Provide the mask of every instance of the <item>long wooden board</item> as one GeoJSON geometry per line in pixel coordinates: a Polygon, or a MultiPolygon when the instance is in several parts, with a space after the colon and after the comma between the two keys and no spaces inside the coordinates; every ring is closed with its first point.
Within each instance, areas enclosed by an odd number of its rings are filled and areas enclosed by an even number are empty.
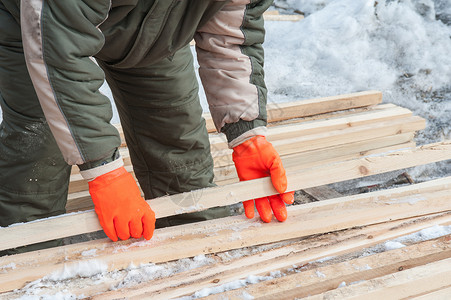
{"type": "MultiPolygon", "coordinates": [[[[393,141],[395,139],[406,142],[392,146],[388,146],[372,150],[370,143],[364,146],[360,142],[347,144],[328,148],[309,151],[287,155],[281,157],[283,165],[287,172],[295,172],[301,168],[311,168],[327,164],[331,164],[343,161],[361,158],[366,156],[375,155],[382,153],[386,153],[400,150],[413,149],[416,147],[415,142],[411,141],[411,137],[413,137],[413,132],[392,137],[387,137],[387,140],[375,139],[381,142],[381,143],[393,141]],[[339,152],[341,149],[353,147],[351,145],[357,145],[354,150],[339,152]],[[358,151],[360,147],[365,147],[367,146],[371,149],[358,151]]],[[[226,166],[228,167],[215,168],[215,182],[219,185],[224,185],[239,182],[234,166],[226,166]]]]}
{"type": "MultiPolygon", "coordinates": [[[[332,233],[325,235],[316,235],[285,246],[278,246],[272,249],[235,259],[223,261],[217,261],[214,265],[210,265],[174,275],[170,277],[143,283],[135,286],[101,294],[93,299],[106,299],[126,297],[132,299],[150,298],[155,299],[167,299],[191,294],[203,288],[214,288],[227,282],[252,275],[266,276],[268,272],[293,268],[293,265],[301,266],[317,260],[352,253],[403,235],[409,234],[436,224],[449,224],[450,220],[449,215],[422,219],[413,219],[383,223],[362,228],[332,233]]],[[[103,291],[92,287],[82,292],[89,295],[96,294],[103,291]]]]}
{"type": "MultiPolygon", "coordinates": [[[[373,111],[366,113],[362,116],[358,116],[343,118],[310,122],[306,122],[297,124],[291,124],[269,128],[267,134],[267,140],[275,144],[281,141],[286,141],[288,144],[291,139],[306,136],[313,136],[332,132],[336,132],[361,129],[364,130],[368,129],[371,125],[377,125],[385,127],[391,125],[397,127],[401,120],[407,123],[414,123],[423,120],[423,122],[419,128],[423,129],[425,125],[424,119],[416,116],[409,116],[410,111],[402,109],[396,109],[396,111],[390,113],[383,111],[373,111]]],[[[210,138],[212,154],[221,150],[231,151],[222,135],[217,135],[210,138]]]]}
{"type": "Polygon", "coordinates": [[[448,288],[451,284],[451,258],[447,258],[439,261],[432,262],[426,265],[417,267],[359,283],[349,286],[344,287],[306,298],[307,299],[349,299],[364,298],[369,300],[388,299],[406,299],[418,296],[423,295],[429,292],[434,292],[443,288],[448,288]]]}
{"type": "MultiPolygon", "coordinates": [[[[344,282],[348,284],[355,282],[374,279],[375,278],[396,273],[400,270],[405,270],[436,261],[451,257],[451,236],[446,236],[436,239],[427,241],[397,249],[358,258],[302,272],[292,272],[291,274],[248,286],[228,292],[213,295],[204,299],[237,299],[245,293],[251,296],[255,299],[267,300],[274,299],[292,299],[306,297],[323,293],[337,288],[340,284],[344,282]]],[[[279,270],[284,272],[287,270],[279,270]]]]}
{"type": "MultiPolygon", "coordinates": [[[[440,217],[395,221],[321,235],[317,235],[289,243],[270,244],[263,248],[251,248],[249,252],[241,257],[234,258],[226,254],[218,253],[214,256],[216,260],[214,264],[209,264],[203,267],[198,267],[184,272],[146,281],[142,278],[140,284],[122,286],[122,281],[127,278],[128,274],[126,270],[119,273],[115,271],[114,276],[102,275],[102,282],[81,280],[82,284],[78,284],[76,279],[71,280],[72,284],[67,286],[68,292],[77,295],[91,296],[98,295],[93,299],[117,299],[121,298],[134,299],[150,298],[155,299],[167,299],[194,292],[204,287],[214,288],[219,285],[226,283],[228,279],[232,280],[258,274],[265,276],[264,270],[274,271],[271,265],[286,261],[284,265],[293,268],[290,264],[295,264],[299,267],[321,258],[321,253],[327,253],[330,257],[358,251],[363,248],[370,247],[375,244],[428,227],[435,224],[442,224],[440,217]],[[121,289],[104,293],[112,287],[121,289]],[[296,259],[287,260],[287,256],[292,257],[296,255],[296,259]]],[[[171,267],[164,264],[158,266],[165,269],[171,267]]],[[[40,281],[40,286],[50,284],[40,281]]]]}
{"type": "MultiPolygon", "coordinates": [[[[372,142],[368,141],[364,142],[352,143],[341,146],[289,155],[282,157],[283,165],[287,171],[292,172],[300,168],[310,168],[315,166],[353,159],[356,159],[365,156],[380,153],[390,152],[402,149],[412,149],[416,147],[415,142],[411,141],[413,137],[414,133],[408,133],[395,136],[387,137],[376,139],[372,142]],[[378,146],[391,145],[397,141],[404,142],[397,145],[380,148],[373,150],[375,142],[378,146]],[[343,155],[345,153],[351,153],[353,154],[343,155]]],[[[83,191],[69,194],[66,208],[67,212],[77,212],[83,210],[93,209],[93,203],[88,191],[83,191]]],[[[234,165],[229,167],[214,168],[215,179],[215,183],[219,185],[225,185],[239,182],[234,165]]],[[[130,166],[126,166],[130,173],[134,174],[130,166]]]]}
{"type": "Polygon", "coordinates": [[[96,255],[100,257],[109,270],[126,268],[132,262],[136,264],[152,262],[163,262],[181,258],[257,245],[355,227],[442,212],[451,211],[451,177],[444,179],[428,182],[386,191],[381,191],[289,207],[289,219],[284,223],[274,222],[262,225],[258,219],[249,220],[241,216],[232,217],[173,227],[156,230],[154,240],[137,242],[130,240],[114,243],[106,239],[51,249],[42,250],[35,253],[26,253],[10,257],[0,257],[0,265],[8,265],[14,261],[16,268],[4,274],[0,274],[0,291],[21,287],[25,281],[33,280],[53,272],[63,272],[65,268],[75,268],[81,263],[89,261],[89,257],[83,256],[82,252],[97,248],[96,255]]]}
{"type": "MultiPolygon", "coordinates": [[[[288,173],[288,190],[295,190],[363,177],[435,162],[451,158],[451,141],[441,142],[418,147],[413,150],[400,151],[378,156],[340,162],[333,164],[300,170],[292,173],[288,173]]],[[[176,195],[162,197],[149,201],[158,218],[172,215],[204,210],[211,207],[228,205],[238,203],[250,199],[277,194],[268,177],[255,180],[240,182],[232,185],[203,189],[176,195]]],[[[14,225],[4,228],[0,228],[0,236],[2,236],[2,243],[0,249],[7,249],[43,241],[102,230],[94,211],[88,211],[75,214],[61,216],[18,225],[14,225]],[[48,228],[58,228],[58,231],[49,231],[48,228]]]]}
{"type": "MultiPolygon", "coordinates": [[[[292,102],[282,103],[268,103],[267,108],[268,122],[270,123],[294,118],[298,118],[321,114],[338,111],[364,107],[378,104],[382,102],[382,93],[379,91],[365,91],[355,93],[312,99],[301,100],[292,102]]],[[[202,115],[206,121],[206,124],[208,132],[215,132],[216,129],[209,113],[206,113],[202,115]]],[[[119,132],[124,144],[123,131],[119,123],[115,125],[119,132]]]]}
{"type": "MultiPolygon", "coordinates": [[[[425,120],[419,117],[411,117],[378,122],[353,127],[353,125],[345,125],[345,128],[332,130],[333,127],[319,133],[309,134],[308,130],[302,130],[302,126],[290,126],[278,128],[279,135],[269,135],[268,138],[272,143],[281,156],[301,152],[327,148],[350,143],[354,143],[390,136],[394,136],[423,129],[425,125],[425,120]]],[[[222,142],[218,144],[212,144],[212,153],[215,167],[222,167],[232,165],[231,150],[227,148],[227,144],[222,142]]],[[[80,174],[72,174],[70,180],[69,193],[79,192],[87,189],[87,184],[83,179],[80,174]]]]}

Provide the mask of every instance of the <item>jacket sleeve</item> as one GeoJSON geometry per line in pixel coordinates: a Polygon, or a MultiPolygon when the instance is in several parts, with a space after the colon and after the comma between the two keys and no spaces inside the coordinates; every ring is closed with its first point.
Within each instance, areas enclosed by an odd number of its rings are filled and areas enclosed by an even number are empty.
{"type": "Polygon", "coordinates": [[[104,74],[92,58],[102,47],[104,43],[104,38],[98,27],[107,17],[110,6],[110,1],[65,1],[21,0],[21,27],[24,52],[28,70],[45,116],[64,158],[68,164],[94,167],[94,162],[105,159],[112,159],[117,148],[120,144],[120,139],[117,131],[110,123],[112,116],[112,108],[109,99],[98,91],[104,80],[104,74]]]}
{"type": "Polygon", "coordinates": [[[262,45],[265,33],[262,13],[271,5],[272,1],[264,0],[259,1],[243,0],[231,0],[203,26],[199,29],[195,36],[197,54],[200,67],[199,72],[206,94],[213,120],[218,131],[226,134],[230,148],[249,137],[258,134],[264,134],[264,127],[266,123],[266,102],[267,92],[264,80],[263,62],[264,56],[262,45]]]}

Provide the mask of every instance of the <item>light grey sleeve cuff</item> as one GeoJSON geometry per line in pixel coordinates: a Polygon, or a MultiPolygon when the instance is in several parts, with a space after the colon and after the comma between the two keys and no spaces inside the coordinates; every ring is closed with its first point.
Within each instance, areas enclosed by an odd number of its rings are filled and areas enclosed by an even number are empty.
{"type": "Polygon", "coordinates": [[[260,126],[245,132],[245,133],[242,134],[228,143],[228,147],[231,149],[248,140],[255,136],[259,135],[266,136],[267,130],[268,129],[264,126],[260,126]]]}
{"type": "Polygon", "coordinates": [[[119,158],[109,163],[94,168],[81,171],[80,169],[80,173],[85,180],[91,181],[95,179],[97,177],[117,169],[123,166],[124,165],[123,160],[120,156],[119,158]]]}

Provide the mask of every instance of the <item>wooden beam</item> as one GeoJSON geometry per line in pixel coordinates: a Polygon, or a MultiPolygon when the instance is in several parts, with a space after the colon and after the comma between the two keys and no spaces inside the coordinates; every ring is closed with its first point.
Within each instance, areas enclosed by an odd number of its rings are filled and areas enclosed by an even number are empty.
{"type": "MultiPolygon", "coordinates": [[[[237,299],[245,293],[253,297],[253,299],[292,299],[311,296],[327,292],[327,291],[336,289],[342,282],[349,284],[354,282],[370,280],[379,277],[399,272],[401,270],[407,270],[419,266],[451,257],[451,236],[446,236],[440,238],[411,245],[398,249],[387,251],[380,253],[375,253],[362,257],[308,270],[309,271],[295,272],[284,276],[248,286],[228,292],[213,295],[204,299],[237,299]]],[[[283,274],[287,271],[282,269],[283,274]]]]}
{"type": "MultiPolygon", "coordinates": [[[[405,149],[411,149],[415,148],[415,143],[411,141],[413,138],[414,133],[409,133],[390,137],[386,137],[374,140],[379,146],[390,145],[398,141],[403,143],[397,145],[380,148],[371,151],[376,146],[369,142],[367,144],[357,143],[346,144],[345,147],[332,147],[328,149],[323,149],[284,156],[282,156],[283,165],[287,171],[292,172],[296,171],[301,167],[306,168],[358,158],[369,155],[373,155],[379,153],[391,152],[396,150],[405,149]],[[348,148],[350,152],[356,152],[348,155],[341,155],[348,152],[345,148],[348,148]]],[[[84,210],[93,209],[93,203],[86,186],[86,190],[69,194],[66,209],[68,213],[84,210]]],[[[219,185],[225,185],[239,182],[234,165],[225,167],[214,169],[215,177],[215,183],[219,185]]],[[[134,175],[131,165],[125,167],[134,175]]]]}
{"type": "MultiPolygon", "coordinates": [[[[358,251],[395,238],[412,233],[437,224],[447,224],[451,221],[449,217],[442,216],[430,219],[394,221],[351,230],[338,232],[326,235],[314,236],[283,247],[280,247],[229,261],[221,262],[178,274],[148,283],[143,283],[136,286],[115,291],[104,293],[95,297],[96,300],[126,297],[132,299],[150,298],[155,299],[167,299],[191,294],[203,288],[213,288],[217,286],[239,278],[244,278],[250,275],[259,275],[264,276],[268,273],[275,270],[292,268],[294,265],[301,266],[326,257],[334,257],[358,251]]],[[[93,293],[87,291],[87,295],[93,293]]]]}
{"type": "Polygon", "coordinates": [[[443,288],[448,288],[451,284],[451,258],[447,258],[439,261],[433,262],[423,266],[419,266],[411,269],[391,274],[352,285],[340,288],[317,295],[306,298],[308,299],[348,299],[352,298],[378,299],[405,299],[422,295],[429,292],[434,292],[443,288]]]}
{"type": "MultiPolygon", "coordinates": [[[[382,93],[379,91],[365,91],[355,93],[312,99],[300,100],[292,102],[282,103],[268,103],[267,108],[268,122],[270,123],[295,118],[300,118],[315,115],[338,111],[363,107],[374,105],[378,104],[382,102],[382,93]]],[[[207,131],[210,132],[215,132],[216,130],[210,114],[206,113],[202,115],[206,121],[207,131]]],[[[122,129],[120,124],[114,124],[119,132],[124,145],[125,145],[125,142],[122,129]]]]}
{"type": "MultiPolygon", "coordinates": [[[[346,148],[345,144],[362,142],[390,136],[394,136],[412,132],[424,128],[425,120],[421,118],[413,116],[405,119],[384,122],[368,125],[364,125],[353,128],[353,127],[341,130],[332,130],[327,132],[302,136],[272,142],[274,147],[280,155],[288,155],[297,153],[322,149],[326,152],[330,147],[334,147],[342,145],[346,148]]],[[[218,156],[214,158],[216,167],[227,166],[233,164],[231,157],[230,151],[227,150],[223,156],[218,156]]]]}
{"type": "MultiPolygon", "coordinates": [[[[335,130],[339,130],[387,121],[393,121],[399,119],[403,119],[412,115],[410,110],[390,104],[378,105],[371,110],[353,113],[348,115],[336,117],[331,117],[327,119],[321,120],[303,122],[298,124],[290,124],[273,127],[268,128],[267,137],[269,141],[273,142],[279,140],[288,139],[296,137],[328,132],[335,130]]],[[[219,151],[226,150],[226,155],[231,151],[228,147],[224,134],[210,134],[210,140],[213,157],[224,155],[219,151]]],[[[127,150],[123,149],[120,154],[126,159],[128,159],[125,163],[129,163],[129,154],[127,150]]]]}
{"type": "MultiPolygon", "coordinates": [[[[369,112],[381,111],[383,110],[385,111],[399,107],[392,104],[388,103],[386,104],[381,104],[372,106],[357,108],[350,110],[327,113],[312,116],[297,118],[290,119],[269,123],[267,125],[268,129],[269,128],[282,125],[287,125],[294,124],[317,121],[321,121],[335,119],[346,118],[350,116],[354,116],[366,114],[369,112]]],[[[123,147],[120,147],[119,149],[126,165],[131,164],[129,154],[124,141],[123,147]]],[[[77,166],[73,166],[71,174],[75,174],[79,173],[79,169],[77,166]]],[[[213,133],[209,135],[210,137],[218,134],[217,133],[213,133]]],[[[225,139],[223,136],[223,140],[225,143],[225,139]]],[[[119,126],[117,123],[115,126],[119,126]]]]}
{"type": "MultiPolygon", "coordinates": [[[[388,191],[381,191],[289,207],[289,219],[283,223],[275,222],[264,224],[256,218],[249,220],[241,216],[219,219],[156,230],[154,240],[147,241],[128,240],[114,243],[106,239],[16,255],[9,257],[0,257],[0,265],[7,265],[13,262],[18,266],[5,274],[0,274],[0,291],[21,287],[25,281],[34,280],[54,272],[60,272],[67,268],[75,267],[83,261],[88,261],[90,257],[82,256],[83,252],[92,249],[97,249],[96,254],[110,270],[126,268],[132,262],[136,264],[154,262],[162,262],[204,254],[302,237],[360,226],[437,213],[451,210],[451,177],[444,179],[399,188],[388,191]]],[[[18,239],[24,225],[5,228],[11,230],[1,235],[7,242],[8,234],[12,232],[18,239]]],[[[27,235],[43,233],[42,229],[28,226],[27,235]]],[[[59,222],[45,229],[46,233],[50,228],[62,228],[59,222]]],[[[42,226],[38,222],[32,225],[42,226]]]]}
{"type": "Polygon", "coordinates": [[[451,293],[451,285],[442,289],[438,289],[438,290],[432,292],[428,292],[427,294],[420,295],[410,298],[412,300],[449,300],[451,293]]]}
{"type": "MultiPolygon", "coordinates": [[[[357,141],[364,136],[366,140],[372,137],[377,129],[381,136],[384,134],[391,133],[395,135],[405,132],[423,129],[425,125],[425,121],[418,117],[405,118],[412,114],[409,110],[398,107],[390,107],[387,109],[382,109],[350,116],[345,118],[333,119],[314,122],[310,122],[288,126],[280,126],[277,128],[272,128],[268,130],[268,140],[273,142],[280,155],[287,155],[286,150],[293,154],[293,149],[296,149],[295,153],[314,149],[306,149],[301,145],[316,145],[311,141],[319,139],[323,142],[319,147],[330,147],[345,142],[349,143],[357,141]],[[292,147],[289,146],[291,142],[296,144],[292,147]],[[283,142],[283,146],[278,144],[283,142]],[[370,124],[376,124],[372,127],[370,124]]],[[[211,138],[211,146],[215,167],[221,167],[232,165],[231,152],[223,138],[211,138]]],[[[73,193],[82,191],[88,188],[87,183],[79,173],[73,173],[70,178],[69,193],[73,193]]],[[[127,166],[131,165],[130,157],[126,149],[122,149],[121,153],[124,158],[124,164],[127,166]]]]}
{"type": "MultiPolygon", "coordinates": [[[[341,118],[337,118],[292,124],[278,126],[268,128],[267,134],[267,138],[270,142],[275,143],[282,140],[288,140],[299,137],[308,136],[313,136],[317,134],[324,134],[332,131],[337,132],[340,130],[346,131],[351,129],[366,128],[371,125],[375,125],[384,124],[381,126],[387,126],[392,123],[396,126],[401,119],[407,122],[415,122],[423,118],[411,116],[411,111],[398,107],[385,110],[377,110],[365,112],[341,118]]],[[[222,150],[230,150],[223,135],[211,135],[210,140],[212,153],[222,150]]],[[[425,123],[423,120],[423,123],[420,129],[424,129],[425,123]]]]}
{"type": "MultiPolygon", "coordinates": [[[[398,139],[406,139],[408,142],[391,146],[368,150],[358,151],[356,147],[357,152],[348,154],[344,154],[348,152],[342,152],[343,155],[339,156],[340,152],[335,152],[336,149],[342,147],[331,147],[328,149],[321,149],[287,155],[281,157],[283,165],[288,173],[295,172],[301,168],[306,169],[316,167],[323,165],[336,163],[349,160],[358,159],[367,156],[371,156],[384,153],[409,149],[414,149],[416,144],[408,138],[413,136],[413,134],[402,135],[398,139]],[[325,155],[322,159],[317,159],[318,157],[325,155]]],[[[225,185],[239,182],[236,172],[235,166],[226,166],[228,167],[216,168],[214,169],[215,175],[215,182],[219,185],[225,185]]],[[[343,146],[350,146],[355,143],[351,143],[343,146]]]]}
{"type": "MultiPolygon", "coordinates": [[[[451,158],[451,140],[446,142],[431,144],[419,147],[412,150],[400,151],[378,156],[346,161],[299,171],[288,174],[288,190],[295,190],[378,174],[449,159],[451,158]]],[[[202,189],[176,195],[161,197],[148,202],[154,210],[158,218],[173,215],[204,210],[211,207],[228,205],[238,203],[250,199],[277,194],[268,177],[255,180],[241,182],[231,185],[202,189]]],[[[38,242],[101,230],[96,214],[92,210],[78,214],[64,215],[50,219],[46,219],[18,225],[14,225],[4,228],[0,228],[0,235],[2,239],[0,250],[7,249],[38,242]],[[55,231],[49,231],[48,228],[59,228],[55,231]],[[79,224],[77,227],[72,224],[79,224]]]]}
{"type": "MultiPolygon", "coordinates": [[[[295,130],[284,128],[280,128],[286,132],[291,132],[291,138],[281,139],[270,134],[268,138],[272,143],[281,156],[297,153],[322,149],[327,152],[333,151],[333,147],[340,146],[342,150],[345,148],[350,149],[350,143],[365,144],[369,139],[373,144],[379,139],[391,136],[394,141],[391,145],[405,142],[404,138],[400,135],[423,129],[425,125],[425,120],[418,117],[410,117],[351,127],[347,124],[345,128],[336,130],[329,129],[320,133],[310,134],[297,126],[293,126],[295,130]],[[400,137],[398,141],[396,137],[400,137]]],[[[232,150],[228,149],[226,143],[220,144],[212,144],[212,154],[214,161],[215,168],[229,166],[233,165],[231,154],[232,150]]],[[[70,178],[69,193],[79,192],[88,189],[87,183],[80,174],[73,174],[70,178]]],[[[388,144],[376,145],[373,148],[380,148],[388,144]]],[[[125,166],[131,166],[131,162],[129,164],[125,166]]],[[[308,161],[312,161],[313,157],[312,158],[308,161]]]]}

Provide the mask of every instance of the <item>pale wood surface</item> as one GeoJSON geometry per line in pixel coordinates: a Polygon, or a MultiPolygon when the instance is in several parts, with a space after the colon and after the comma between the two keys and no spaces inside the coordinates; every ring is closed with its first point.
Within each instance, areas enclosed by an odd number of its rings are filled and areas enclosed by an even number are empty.
{"type": "Polygon", "coordinates": [[[335,289],[343,282],[348,284],[359,281],[368,280],[379,277],[398,272],[398,270],[405,270],[422,265],[451,257],[451,236],[446,236],[438,239],[422,242],[401,248],[358,258],[297,273],[293,272],[289,275],[255,284],[252,284],[240,289],[213,295],[201,299],[238,299],[245,293],[257,299],[292,299],[305,297],[322,293],[335,289]]]}
{"type": "MultiPolygon", "coordinates": [[[[270,103],[267,105],[268,123],[295,118],[298,118],[321,114],[338,111],[374,105],[378,104],[382,102],[382,93],[379,91],[366,91],[362,92],[312,99],[300,100],[292,102],[282,103],[270,103]]],[[[202,115],[206,121],[207,131],[215,133],[216,129],[209,113],[206,113],[202,115]]],[[[120,124],[115,124],[120,134],[124,144],[123,132],[120,124]]]]}
{"type": "Polygon", "coordinates": [[[442,289],[439,289],[435,291],[425,294],[417,296],[410,298],[412,300],[449,300],[451,297],[451,283],[449,286],[442,289]]]}
{"type": "MultiPolygon", "coordinates": [[[[449,159],[451,158],[451,141],[431,144],[409,150],[394,152],[383,155],[367,157],[360,159],[345,161],[287,173],[288,181],[288,190],[290,191],[373,175],[449,159]]],[[[222,206],[238,203],[250,199],[272,195],[277,193],[270,182],[270,178],[261,178],[256,180],[240,182],[230,185],[197,190],[191,192],[157,198],[149,201],[158,218],[172,215],[204,210],[211,207],[222,206]]],[[[0,234],[2,238],[0,249],[7,249],[43,241],[101,230],[97,217],[93,211],[89,211],[81,213],[56,217],[4,228],[0,228],[0,234]],[[49,228],[59,228],[50,232],[49,228]],[[72,224],[79,224],[77,227],[72,224]]]]}
{"type": "Polygon", "coordinates": [[[241,216],[232,217],[173,227],[156,230],[154,238],[150,241],[142,241],[130,240],[113,243],[107,239],[94,241],[6,257],[0,257],[0,265],[7,265],[13,262],[18,266],[5,274],[0,274],[0,291],[5,291],[23,286],[24,281],[34,280],[53,272],[61,272],[66,268],[75,267],[83,261],[89,261],[90,257],[82,256],[83,251],[97,248],[96,257],[100,257],[110,270],[126,268],[131,262],[135,264],[164,262],[182,258],[274,242],[361,226],[436,213],[451,210],[451,177],[444,179],[403,187],[387,191],[381,191],[288,207],[289,217],[284,223],[275,222],[263,224],[256,218],[249,220],[241,216]]]}
{"type": "MultiPolygon", "coordinates": [[[[403,114],[390,115],[389,119],[385,113],[380,116],[376,113],[383,113],[380,111],[371,115],[357,117],[362,118],[362,122],[352,121],[357,119],[352,117],[341,120],[330,120],[323,122],[315,122],[289,126],[281,126],[272,130],[268,130],[268,139],[274,146],[281,156],[294,153],[324,148],[388,136],[397,135],[408,132],[413,132],[425,128],[425,120],[419,117],[407,117],[403,114]]],[[[232,150],[220,138],[217,143],[212,143],[211,146],[215,168],[233,165],[231,154],[232,150]]],[[[69,193],[79,192],[87,189],[87,182],[82,178],[80,174],[72,174],[70,178],[69,193]]],[[[125,164],[126,166],[131,164],[127,151],[123,150],[122,153],[126,159],[125,164]]],[[[412,114],[407,109],[406,114],[412,114]]]]}
{"type": "Polygon", "coordinates": [[[409,234],[436,224],[448,225],[451,220],[449,215],[414,221],[407,220],[384,223],[347,231],[343,231],[328,235],[315,236],[286,246],[225,262],[219,262],[213,266],[207,266],[179,274],[148,284],[144,283],[134,287],[102,294],[95,298],[102,299],[126,297],[132,299],[140,299],[144,297],[149,297],[153,299],[167,299],[191,294],[203,288],[211,288],[239,278],[244,278],[250,275],[256,275],[265,276],[272,271],[290,268],[294,265],[300,266],[321,259],[351,253],[403,235],[409,234]]]}
{"type": "MultiPolygon", "coordinates": [[[[336,162],[359,158],[364,156],[404,149],[411,149],[415,148],[415,143],[411,141],[413,137],[413,132],[396,136],[386,137],[379,139],[375,139],[374,142],[377,140],[378,146],[382,146],[386,144],[390,145],[398,141],[403,143],[397,145],[380,148],[373,150],[368,150],[373,148],[373,142],[368,141],[365,143],[360,142],[347,144],[343,147],[332,147],[328,149],[324,149],[283,156],[282,157],[283,165],[288,172],[293,172],[301,168],[309,168],[325,164],[336,163],[336,162]],[[351,154],[343,155],[343,153],[348,153],[348,151],[339,151],[348,147],[351,154]]],[[[83,210],[93,209],[93,204],[88,190],[69,194],[66,208],[68,212],[77,212],[83,210]]],[[[229,167],[215,168],[215,183],[219,185],[225,185],[239,182],[234,165],[229,167]]],[[[129,171],[134,174],[130,166],[128,166],[129,171]]]]}
{"type": "MultiPolygon", "coordinates": [[[[272,142],[275,148],[281,156],[296,153],[321,149],[327,150],[332,147],[382,138],[388,136],[398,137],[402,134],[423,129],[425,125],[425,120],[419,117],[409,117],[391,120],[383,121],[379,119],[368,118],[376,122],[371,124],[367,118],[364,125],[355,125],[344,120],[345,123],[344,128],[334,127],[321,126],[321,132],[312,133],[307,130],[303,130],[305,126],[284,126],[278,129],[279,135],[268,135],[268,140],[272,142]]],[[[219,144],[212,144],[212,154],[215,168],[229,166],[233,165],[231,154],[232,150],[226,149],[227,145],[224,143],[219,144]]],[[[80,174],[73,174],[70,178],[69,193],[79,192],[88,189],[87,182],[82,178],[80,174]]],[[[125,165],[130,166],[131,164],[127,153],[126,154],[128,159],[125,165]]],[[[398,144],[402,141],[395,140],[393,144],[398,144]]],[[[384,145],[375,145],[374,148],[380,148],[384,145]]]]}
{"type": "MultiPolygon", "coordinates": [[[[335,152],[336,149],[342,147],[331,147],[329,153],[328,149],[322,149],[286,155],[281,158],[283,163],[283,165],[287,172],[294,172],[300,168],[304,169],[311,168],[323,165],[337,163],[343,161],[361,158],[367,156],[390,152],[415,148],[415,142],[410,141],[413,134],[407,134],[402,137],[395,137],[399,139],[405,139],[409,141],[404,143],[371,150],[365,150],[353,152],[353,151],[358,149],[351,150],[349,154],[345,154],[348,152],[335,152]],[[320,159],[316,159],[324,155],[326,156],[320,159]]],[[[236,170],[234,166],[219,168],[215,170],[215,178],[217,178],[216,184],[220,185],[225,185],[239,182],[236,172],[236,170]]],[[[351,143],[344,146],[350,146],[355,143],[351,143]]]]}
{"type": "Polygon", "coordinates": [[[351,299],[364,298],[369,300],[390,299],[405,299],[413,297],[438,290],[445,287],[449,287],[451,283],[451,258],[447,258],[439,261],[433,262],[407,270],[391,274],[378,278],[348,286],[332,290],[315,296],[308,297],[305,299],[351,299]]]}

